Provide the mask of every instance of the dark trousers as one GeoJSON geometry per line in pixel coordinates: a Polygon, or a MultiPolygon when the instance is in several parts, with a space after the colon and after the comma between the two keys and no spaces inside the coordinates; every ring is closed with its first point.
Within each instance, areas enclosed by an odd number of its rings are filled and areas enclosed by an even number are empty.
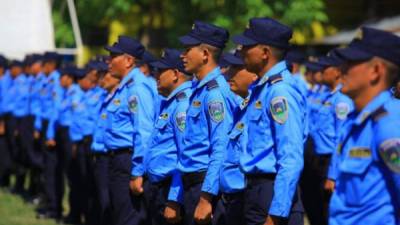
{"type": "Polygon", "coordinates": [[[302,198],[304,205],[305,211],[309,220],[311,225],[324,225],[328,224],[328,213],[329,209],[330,193],[327,193],[323,188],[330,162],[331,155],[317,155],[314,150],[313,142],[310,137],[306,144],[305,152],[304,157],[304,167],[302,175],[300,182],[302,193],[302,198]]]}
{"type": "MultiPolygon", "coordinates": [[[[251,178],[247,177],[247,186],[244,193],[244,212],[246,223],[244,224],[251,225],[262,225],[265,223],[274,193],[274,182],[275,182],[273,178],[265,178],[261,177],[257,178],[251,178]]],[[[280,225],[300,225],[304,224],[303,217],[303,208],[299,194],[297,190],[293,200],[293,205],[289,217],[285,219],[281,219],[280,225]]]]}
{"type": "Polygon", "coordinates": [[[94,178],[97,196],[95,203],[99,206],[99,212],[98,216],[99,220],[99,225],[111,225],[111,208],[109,188],[108,184],[110,179],[109,174],[109,157],[105,154],[95,154],[93,157],[93,164],[94,178]]]}
{"type": "Polygon", "coordinates": [[[148,206],[149,210],[148,212],[151,217],[151,224],[154,225],[166,225],[170,224],[165,220],[164,216],[164,212],[168,198],[171,182],[171,178],[166,178],[166,180],[159,182],[155,183],[151,183],[149,182],[148,186],[148,190],[145,190],[147,195],[149,195],[148,200],[148,206]]]}
{"type": "MultiPolygon", "coordinates": [[[[221,225],[225,224],[228,225],[243,225],[245,224],[244,215],[244,208],[243,210],[244,202],[244,191],[239,192],[227,194],[222,194],[222,196],[219,201],[220,205],[222,206],[217,206],[215,215],[219,211],[223,208],[223,218],[221,218],[214,224],[221,225]]],[[[218,216],[214,215],[214,218],[218,216]]]]}
{"type": "Polygon", "coordinates": [[[10,182],[10,176],[12,169],[12,158],[10,150],[8,146],[8,142],[6,130],[6,119],[5,115],[0,117],[0,122],[4,129],[4,133],[0,134],[0,156],[1,154],[0,161],[0,186],[4,187],[8,187],[10,182]]]}
{"type": "Polygon", "coordinates": [[[129,186],[131,175],[132,163],[131,159],[132,155],[132,152],[129,152],[125,149],[121,149],[119,150],[115,150],[109,154],[110,166],[109,170],[110,178],[109,187],[112,207],[112,211],[113,225],[134,225],[141,224],[145,223],[146,218],[139,212],[143,212],[144,202],[142,196],[132,196],[129,186]]]}
{"type": "Polygon", "coordinates": [[[45,144],[48,121],[43,121],[43,131],[41,135],[42,141],[42,145],[44,146],[45,166],[44,170],[45,184],[45,189],[47,200],[47,209],[49,213],[53,214],[57,217],[61,217],[62,213],[62,200],[64,192],[64,179],[65,157],[64,145],[63,141],[65,134],[64,132],[57,128],[56,137],[55,139],[56,143],[56,147],[47,147],[45,144]]]}

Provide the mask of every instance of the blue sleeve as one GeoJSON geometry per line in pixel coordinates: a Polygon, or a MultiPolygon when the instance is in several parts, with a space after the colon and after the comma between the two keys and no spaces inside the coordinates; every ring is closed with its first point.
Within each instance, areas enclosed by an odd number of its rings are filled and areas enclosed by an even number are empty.
{"type": "Polygon", "coordinates": [[[223,96],[219,90],[215,89],[210,91],[205,105],[206,109],[204,110],[206,111],[210,142],[210,159],[207,172],[202,186],[202,191],[213,195],[218,195],[219,189],[219,185],[220,169],[222,165],[224,158],[224,153],[228,140],[228,132],[232,124],[232,113],[228,110],[227,105],[223,96]]]}
{"type": "Polygon", "coordinates": [[[133,165],[131,173],[132,176],[143,176],[145,170],[145,166],[143,162],[144,155],[146,154],[147,148],[147,143],[153,129],[155,116],[155,112],[154,101],[151,89],[144,85],[140,85],[131,90],[130,96],[128,96],[128,102],[131,113],[131,117],[133,121],[133,140],[134,152],[132,157],[132,161],[133,165]],[[133,101],[131,100],[136,99],[133,101]]]}
{"type": "Polygon", "coordinates": [[[50,119],[49,117],[49,122],[48,127],[46,132],[46,136],[47,140],[50,140],[55,138],[55,127],[59,116],[59,112],[61,105],[63,93],[63,90],[59,83],[59,81],[58,81],[54,83],[53,90],[52,89],[53,101],[54,105],[53,106],[53,114],[52,112],[50,119]]]}
{"type": "Polygon", "coordinates": [[[35,118],[34,123],[34,127],[36,131],[40,131],[42,128],[42,121],[40,115],[36,115],[35,118]]]}
{"type": "Polygon", "coordinates": [[[289,87],[285,86],[277,86],[272,86],[273,89],[271,94],[270,103],[267,110],[271,120],[272,133],[275,144],[276,157],[277,163],[276,167],[277,171],[274,187],[274,194],[268,214],[281,217],[288,217],[291,209],[293,197],[296,191],[299,178],[304,165],[303,158],[303,130],[305,125],[301,105],[290,92],[289,87]],[[287,111],[285,116],[285,107],[287,111]]]}
{"type": "Polygon", "coordinates": [[[82,125],[83,127],[82,123],[86,109],[84,102],[84,94],[80,92],[81,93],[75,94],[73,95],[72,102],[71,101],[72,107],[72,120],[71,125],[69,131],[71,138],[72,141],[78,141],[82,139],[83,139],[83,135],[82,130],[83,130],[82,125]]]}
{"type": "MultiPolygon", "coordinates": [[[[338,150],[334,150],[336,151],[333,151],[327,173],[327,178],[334,181],[337,179],[338,169],[338,165],[339,155],[338,150]]],[[[338,147],[339,149],[339,146],[338,147]]]]}
{"type": "Polygon", "coordinates": [[[173,172],[172,179],[172,180],[168,196],[168,200],[171,201],[182,203],[183,203],[183,186],[181,178],[181,174],[179,170],[177,169],[173,172]]]}
{"type": "Polygon", "coordinates": [[[395,112],[391,112],[392,114],[385,117],[379,120],[375,130],[376,136],[375,134],[376,145],[379,155],[378,157],[383,168],[384,177],[385,177],[388,188],[391,195],[396,208],[400,208],[400,129],[393,129],[395,126],[396,128],[400,127],[400,117],[398,114],[400,107],[395,112]]]}

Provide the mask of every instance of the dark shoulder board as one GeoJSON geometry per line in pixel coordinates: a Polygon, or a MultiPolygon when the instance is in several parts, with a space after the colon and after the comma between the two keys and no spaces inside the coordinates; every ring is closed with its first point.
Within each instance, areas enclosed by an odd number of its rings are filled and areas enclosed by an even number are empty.
{"type": "Polygon", "coordinates": [[[182,91],[183,92],[178,93],[176,97],[178,101],[181,101],[187,98],[187,97],[186,93],[182,91]]]}
{"type": "Polygon", "coordinates": [[[219,87],[218,83],[215,79],[210,81],[206,84],[208,90],[211,90],[219,87]]]}
{"type": "Polygon", "coordinates": [[[128,87],[132,85],[134,80],[131,78],[126,82],[126,84],[128,87]]]}
{"type": "Polygon", "coordinates": [[[378,120],[386,115],[388,114],[386,113],[388,113],[384,107],[385,106],[380,106],[378,109],[371,113],[371,119],[372,117],[374,121],[378,121],[378,120]]]}
{"type": "Polygon", "coordinates": [[[276,75],[270,76],[269,78],[269,82],[272,84],[274,84],[283,80],[283,79],[282,75],[278,74],[276,75]]]}

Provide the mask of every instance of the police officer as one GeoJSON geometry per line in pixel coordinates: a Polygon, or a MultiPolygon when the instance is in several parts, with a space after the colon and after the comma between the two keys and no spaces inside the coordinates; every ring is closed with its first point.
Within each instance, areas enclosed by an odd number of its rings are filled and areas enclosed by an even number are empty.
{"type": "Polygon", "coordinates": [[[55,151],[55,141],[52,137],[51,129],[48,129],[49,123],[56,121],[58,114],[58,110],[61,102],[62,90],[60,84],[60,74],[58,70],[61,60],[60,55],[54,52],[45,52],[43,59],[43,72],[45,76],[41,92],[41,112],[39,118],[41,122],[40,142],[44,153],[44,174],[46,198],[46,205],[38,210],[38,217],[48,217],[57,219],[61,219],[62,209],[60,194],[61,186],[56,186],[57,183],[61,183],[56,179],[63,179],[56,176],[56,168],[58,168],[57,151],[55,151]]]}
{"type": "Polygon", "coordinates": [[[246,224],[303,224],[303,211],[297,190],[297,185],[303,165],[303,145],[305,137],[306,125],[305,100],[301,93],[292,86],[292,76],[288,70],[284,58],[285,51],[289,46],[288,42],[292,35],[290,28],[270,18],[252,18],[244,33],[233,38],[234,42],[240,46],[247,71],[256,73],[259,78],[252,89],[246,112],[249,120],[248,129],[249,140],[246,149],[241,153],[240,166],[246,175],[247,185],[245,192],[244,211],[246,224]]]}
{"type": "Polygon", "coordinates": [[[146,171],[146,175],[150,183],[148,190],[144,190],[148,192],[149,212],[152,224],[157,225],[167,224],[168,222],[175,223],[180,220],[180,205],[182,198],[182,193],[176,190],[175,185],[181,183],[181,179],[177,171],[178,152],[182,149],[183,141],[183,133],[185,128],[186,118],[186,112],[189,105],[189,99],[192,93],[191,89],[192,85],[191,81],[191,76],[187,75],[184,69],[183,63],[180,58],[181,52],[175,49],[164,49],[162,59],[149,64],[157,70],[156,77],[158,84],[158,89],[160,94],[165,97],[161,104],[161,109],[160,114],[155,123],[155,128],[150,138],[148,146],[149,150],[146,155],[144,161],[147,166],[146,171]],[[173,187],[170,190],[171,182],[173,187]]]}
{"type": "Polygon", "coordinates": [[[307,198],[302,198],[311,224],[327,224],[328,212],[328,207],[330,195],[330,191],[326,192],[323,188],[327,175],[332,153],[338,148],[338,136],[348,115],[353,109],[353,104],[350,98],[341,93],[341,71],[339,67],[342,61],[337,55],[336,49],[329,51],[327,56],[321,57],[316,63],[322,67],[322,84],[328,86],[330,93],[323,98],[320,105],[315,113],[314,128],[310,133],[313,140],[313,151],[309,154],[309,158],[305,159],[305,166],[308,170],[307,173],[303,173],[303,178],[307,182],[303,182],[302,191],[307,198]]]}
{"type": "Polygon", "coordinates": [[[9,76],[7,72],[7,68],[8,64],[7,60],[4,56],[0,55],[0,151],[2,156],[0,160],[1,160],[0,165],[0,186],[5,187],[9,185],[9,176],[11,168],[11,158],[10,153],[8,149],[6,137],[5,132],[5,115],[4,117],[5,112],[4,110],[6,106],[4,104],[4,99],[6,94],[8,90],[8,86],[9,76]]]}
{"type": "Polygon", "coordinates": [[[122,79],[117,89],[113,94],[108,104],[105,106],[107,111],[107,126],[104,133],[104,143],[106,148],[110,153],[110,185],[111,201],[113,209],[113,220],[115,225],[124,224],[139,224],[144,221],[143,206],[143,200],[141,195],[143,192],[143,177],[145,170],[145,166],[143,163],[143,158],[147,150],[147,142],[153,128],[155,117],[156,106],[154,104],[157,97],[157,93],[153,93],[149,81],[140,71],[135,62],[142,57],[145,48],[137,40],[124,36],[120,36],[115,44],[106,48],[110,53],[111,58],[109,64],[109,69],[112,75],[122,79]],[[136,197],[131,200],[130,189],[136,197]]]}
{"type": "Polygon", "coordinates": [[[218,61],[229,35],[228,31],[220,27],[214,25],[196,21],[188,35],[179,38],[180,41],[186,48],[182,55],[185,71],[194,74],[197,80],[193,87],[193,94],[189,102],[189,108],[187,113],[186,126],[184,133],[184,145],[179,157],[179,162],[178,166],[182,176],[184,192],[184,201],[185,215],[183,221],[184,224],[192,224],[197,223],[206,224],[210,222],[213,209],[213,201],[216,202],[219,191],[219,184],[220,170],[228,137],[227,134],[232,125],[232,112],[236,106],[235,96],[231,91],[218,66],[218,61]]]}
{"type": "Polygon", "coordinates": [[[93,135],[93,140],[91,146],[91,153],[93,161],[93,170],[95,186],[97,197],[95,204],[98,204],[100,212],[97,214],[100,225],[106,225],[111,224],[111,212],[110,197],[108,183],[110,178],[109,175],[109,159],[107,156],[107,150],[104,145],[104,132],[107,125],[107,112],[104,107],[111,98],[112,95],[118,86],[120,79],[111,75],[108,71],[108,66],[105,62],[97,61],[97,71],[99,74],[99,86],[105,90],[99,99],[101,105],[99,109],[98,116],[93,135]]]}
{"type": "Polygon", "coordinates": [[[257,75],[246,70],[244,63],[239,54],[239,52],[235,52],[235,54],[227,53],[223,54],[223,58],[228,64],[227,77],[230,88],[237,96],[238,102],[240,106],[234,111],[234,126],[229,133],[229,141],[226,150],[223,164],[221,168],[220,183],[220,189],[222,193],[222,196],[217,207],[214,217],[221,217],[217,218],[218,224],[240,225],[245,223],[243,209],[245,183],[245,175],[240,169],[240,153],[246,149],[248,138],[247,128],[248,122],[244,113],[248,102],[249,90],[251,84],[257,79],[257,75]],[[222,207],[223,211],[222,216],[218,215],[222,207]]]}
{"type": "Polygon", "coordinates": [[[329,224],[335,225],[358,224],[400,224],[400,130],[396,129],[400,124],[400,102],[391,96],[390,89],[398,78],[400,62],[400,37],[385,31],[363,27],[347,48],[339,49],[338,53],[346,62],[342,67],[344,72],[342,92],[347,95],[354,101],[355,111],[349,115],[347,132],[341,133],[340,142],[341,143],[336,155],[336,169],[337,169],[335,190],[331,199],[329,215],[329,224]]]}

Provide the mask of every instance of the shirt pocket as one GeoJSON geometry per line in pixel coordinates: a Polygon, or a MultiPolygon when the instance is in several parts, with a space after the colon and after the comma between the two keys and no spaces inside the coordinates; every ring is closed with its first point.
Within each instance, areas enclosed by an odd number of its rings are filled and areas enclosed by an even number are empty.
{"type": "Polygon", "coordinates": [[[239,161],[240,154],[241,150],[241,146],[240,139],[243,133],[243,129],[234,128],[228,135],[229,137],[229,142],[227,154],[226,161],[232,163],[238,163],[239,161]]]}
{"type": "Polygon", "coordinates": [[[343,184],[341,184],[345,193],[346,203],[351,206],[359,206],[365,203],[363,201],[363,196],[366,196],[370,189],[370,187],[367,175],[368,175],[368,168],[372,165],[373,161],[372,157],[364,158],[359,158],[347,157],[339,166],[339,170],[341,171],[342,177],[340,180],[343,184]]]}
{"type": "Polygon", "coordinates": [[[187,113],[187,116],[197,119],[198,119],[201,111],[201,107],[190,107],[187,113]]]}

